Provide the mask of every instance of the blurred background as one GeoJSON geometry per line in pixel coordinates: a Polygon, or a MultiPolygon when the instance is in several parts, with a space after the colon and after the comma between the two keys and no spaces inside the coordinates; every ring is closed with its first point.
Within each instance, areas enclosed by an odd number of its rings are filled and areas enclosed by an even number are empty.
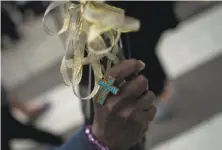
{"type": "MultiPolygon", "coordinates": [[[[147,135],[146,142],[146,149],[149,150],[179,150],[218,150],[222,148],[222,144],[221,140],[222,136],[222,75],[222,2],[200,1],[202,2],[177,2],[174,9],[180,24],[175,28],[167,31],[162,35],[158,43],[157,52],[159,58],[176,91],[177,99],[174,103],[172,111],[169,118],[163,121],[153,123],[147,135]]],[[[62,135],[66,140],[84,121],[80,100],[74,96],[71,87],[66,87],[60,76],[60,65],[61,59],[64,54],[64,37],[51,36],[44,32],[41,21],[43,14],[49,3],[44,1],[35,2],[27,1],[7,2],[1,1],[1,71],[1,81],[7,89],[16,93],[18,97],[26,103],[47,103],[50,105],[49,109],[37,118],[34,123],[36,128],[43,129],[55,134],[62,135]],[[14,24],[10,26],[10,21],[14,24]]],[[[36,150],[45,149],[46,145],[41,145],[30,140],[13,140],[11,143],[14,150],[36,150]]],[[[61,17],[59,12],[56,11],[47,18],[47,23],[55,30],[61,28],[61,17]]],[[[29,122],[29,117],[18,111],[13,111],[13,115],[20,121],[25,123],[29,122]]]]}

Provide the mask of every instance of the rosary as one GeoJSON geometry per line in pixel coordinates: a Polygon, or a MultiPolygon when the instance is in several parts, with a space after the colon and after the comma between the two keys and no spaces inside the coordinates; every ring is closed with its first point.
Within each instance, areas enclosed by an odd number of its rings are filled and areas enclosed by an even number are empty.
{"type": "Polygon", "coordinates": [[[121,33],[134,32],[139,30],[140,26],[140,21],[134,18],[125,16],[125,12],[123,9],[119,8],[109,5],[102,1],[96,1],[81,0],[77,1],[56,1],[51,3],[48,7],[46,11],[42,20],[43,26],[46,32],[52,35],[60,35],[64,33],[67,33],[65,48],[65,52],[64,56],[62,60],[60,69],[62,77],[64,81],[67,85],[72,86],[74,94],[81,99],[85,100],[93,98],[98,92],[100,87],[104,89],[102,93],[97,100],[98,104],[103,104],[105,99],[109,92],[116,94],[118,93],[118,88],[112,86],[114,82],[114,78],[110,77],[109,76],[108,80],[103,79],[103,76],[112,66],[120,63],[120,59],[117,56],[120,50],[120,46],[119,44],[121,33]],[[84,97],[79,97],[75,90],[75,89],[79,84],[82,78],[83,70],[83,65],[90,65],[92,69],[94,75],[94,79],[95,83],[92,92],[88,96],[84,97]],[[63,25],[61,29],[56,33],[52,32],[45,23],[45,19],[49,12],[57,8],[60,7],[63,15],[63,25]],[[69,77],[68,71],[71,71],[72,73],[71,77],[69,77]],[[72,58],[68,57],[68,54],[72,53],[72,58]],[[105,58],[106,59],[105,63],[101,61],[105,58]]]}

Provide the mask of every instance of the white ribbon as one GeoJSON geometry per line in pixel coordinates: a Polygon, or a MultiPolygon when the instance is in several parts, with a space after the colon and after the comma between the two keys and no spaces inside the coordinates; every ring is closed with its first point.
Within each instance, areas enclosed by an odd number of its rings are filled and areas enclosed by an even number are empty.
{"type": "MultiPolygon", "coordinates": [[[[107,58],[107,67],[105,71],[111,68],[112,64],[118,64],[120,61],[117,56],[119,49],[118,42],[120,38],[122,32],[126,32],[135,31],[139,30],[140,23],[137,19],[126,17],[123,9],[117,8],[106,4],[100,1],[99,2],[91,1],[86,1],[80,0],[78,5],[70,2],[71,1],[52,2],[48,7],[46,11],[42,20],[44,29],[48,33],[52,35],[59,35],[65,32],[68,32],[68,35],[66,39],[65,54],[62,60],[60,70],[65,83],[68,85],[72,85],[73,89],[78,86],[82,78],[83,69],[83,65],[91,64],[95,79],[95,85],[92,91],[88,96],[79,98],[83,99],[90,99],[95,96],[99,89],[99,85],[97,83],[103,76],[101,60],[105,57],[107,58]],[[61,29],[56,33],[51,31],[45,23],[45,19],[49,13],[51,11],[57,7],[61,7],[64,9],[62,11],[64,16],[63,25],[61,29]],[[68,52],[71,50],[73,53],[73,59],[68,59],[68,52]],[[69,77],[68,72],[70,68],[72,72],[72,78],[69,77]],[[86,57],[84,56],[85,52],[88,53],[86,57]],[[108,46],[106,41],[109,41],[108,46]]],[[[75,95],[79,97],[75,91],[73,90],[75,95]]]]}

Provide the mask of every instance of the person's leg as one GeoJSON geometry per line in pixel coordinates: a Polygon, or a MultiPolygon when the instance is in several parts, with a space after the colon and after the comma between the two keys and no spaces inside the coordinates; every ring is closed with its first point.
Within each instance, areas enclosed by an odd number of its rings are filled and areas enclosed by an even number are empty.
{"type": "Polygon", "coordinates": [[[8,34],[10,38],[14,41],[18,41],[20,38],[20,36],[18,31],[16,27],[17,26],[11,26],[11,30],[8,31],[8,34]]]}
{"type": "Polygon", "coordinates": [[[9,137],[8,139],[6,131],[2,131],[1,138],[1,149],[4,150],[11,150],[9,143],[9,137]]]}
{"type": "Polygon", "coordinates": [[[6,34],[12,39],[10,40],[14,40],[15,41],[20,39],[20,36],[16,26],[10,16],[6,10],[2,10],[1,13],[2,17],[1,21],[2,19],[2,26],[1,28],[4,34],[6,34]]]}
{"type": "Polygon", "coordinates": [[[63,139],[59,136],[53,134],[46,131],[41,130],[34,127],[30,125],[26,125],[19,122],[11,116],[10,124],[11,128],[11,134],[12,138],[21,138],[34,140],[34,141],[47,144],[50,144],[54,146],[58,146],[62,144],[63,143],[63,139]]]}
{"type": "Polygon", "coordinates": [[[6,106],[2,107],[4,106],[1,106],[1,149],[4,150],[11,150],[10,145],[10,129],[8,128],[9,126],[8,127],[9,123],[9,108],[6,106]]]}
{"type": "Polygon", "coordinates": [[[2,49],[0,50],[4,50],[5,49],[4,38],[5,34],[3,33],[1,33],[1,47],[2,49]]]}
{"type": "MultiPolygon", "coordinates": [[[[130,37],[132,53],[132,57],[141,60],[146,64],[146,68],[140,73],[144,74],[148,78],[149,82],[149,86],[151,90],[155,93],[158,102],[156,106],[157,106],[157,117],[154,119],[160,120],[166,116],[168,111],[172,103],[171,99],[172,91],[170,82],[167,77],[165,72],[156,53],[156,46],[162,33],[167,29],[175,27],[177,23],[177,19],[173,13],[173,3],[169,2],[163,3],[156,2],[148,3],[146,4],[148,5],[136,4],[142,6],[137,9],[144,10],[141,14],[139,13],[135,17],[139,18],[141,22],[141,27],[139,31],[134,33],[129,33],[130,37]],[[161,18],[163,13],[167,21],[161,18]],[[165,9],[161,9],[161,7],[164,8],[165,9]],[[147,11],[147,13],[143,13],[147,11]],[[159,10],[164,10],[162,11],[159,10]]],[[[136,12],[132,10],[132,15],[136,12]]]]}

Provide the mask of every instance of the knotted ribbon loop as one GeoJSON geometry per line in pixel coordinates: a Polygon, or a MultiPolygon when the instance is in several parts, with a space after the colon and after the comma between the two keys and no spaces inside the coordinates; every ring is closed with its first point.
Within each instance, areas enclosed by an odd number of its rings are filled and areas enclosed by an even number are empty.
{"type": "MultiPolygon", "coordinates": [[[[139,30],[140,22],[136,19],[130,17],[126,17],[124,10],[119,8],[108,5],[103,2],[80,0],[79,3],[73,3],[69,1],[53,2],[49,5],[46,11],[42,20],[45,31],[50,34],[55,35],[59,35],[63,33],[67,32],[67,35],[65,49],[65,54],[62,60],[60,70],[65,83],[68,85],[72,85],[73,89],[78,86],[82,78],[83,69],[83,65],[87,65],[90,64],[94,73],[95,83],[94,89],[92,91],[88,96],[80,99],[89,99],[95,96],[99,89],[99,85],[97,83],[103,76],[102,68],[104,68],[103,64],[101,64],[101,60],[105,57],[107,58],[107,62],[105,71],[108,69],[110,69],[112,64],[118,64],[120,61],[117,56],[120,49],[118,43],[122,32],[126,32],[135,31],[139,30]],[[61,29],[56,33],[52,32],[45,23],[45,19],[49,12],[58,7],[61,7],[63,15],[63,25],[61,29]],[[72,79],[69,78],[68,70],[72,70],[72,79]],[[73,55],[72,58],[68,58],[69,51],[71,51],[73,55]]],[[[74,93],[78,96],[75,91],[74,89],[74,93]]]]}

